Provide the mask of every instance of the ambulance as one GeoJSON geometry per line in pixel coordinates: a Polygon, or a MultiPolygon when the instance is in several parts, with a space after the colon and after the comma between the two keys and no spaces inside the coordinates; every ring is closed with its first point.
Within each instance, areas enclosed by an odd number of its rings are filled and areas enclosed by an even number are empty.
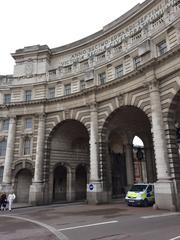
{"type": "Polygon", "coordinates": [[[150,205],[152,206],[153,205],[155,201],[154,192],[154,185],[151,183],[137,183],[136,185],[135,183],[127,193],[125,199],[126,203],[127,201],[128,206],[142,206],[146,207],[150,205]]]}

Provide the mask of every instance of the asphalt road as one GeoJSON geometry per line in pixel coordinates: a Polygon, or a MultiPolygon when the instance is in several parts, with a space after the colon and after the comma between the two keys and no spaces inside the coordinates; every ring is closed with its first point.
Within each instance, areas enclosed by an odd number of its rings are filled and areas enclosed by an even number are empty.
{"type": "Polygon", "coordinates": [[[83,204],[55,205],[42,206],[38,207],[31,207],[15,209],[11,212],[0,212],[0,240],[71,240],[119,240],[123,239],[128,240],[180,240],[180,212],[176,213],[163,210],[155,210],[151,207],[144,208],[142,207],[127,207],[125,204],[116,202],[117,203],[96,206],[83,204]]]}

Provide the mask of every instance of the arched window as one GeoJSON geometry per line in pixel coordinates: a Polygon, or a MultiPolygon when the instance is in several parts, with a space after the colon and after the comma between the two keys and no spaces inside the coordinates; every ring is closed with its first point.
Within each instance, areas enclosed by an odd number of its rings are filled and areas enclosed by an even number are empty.
{"type": "Polygon", "coordinates": [[[135,136],[133,140],[133,146],[138,147],[144,147],[144,144],[142,140],[137,136],[135,136]]]}

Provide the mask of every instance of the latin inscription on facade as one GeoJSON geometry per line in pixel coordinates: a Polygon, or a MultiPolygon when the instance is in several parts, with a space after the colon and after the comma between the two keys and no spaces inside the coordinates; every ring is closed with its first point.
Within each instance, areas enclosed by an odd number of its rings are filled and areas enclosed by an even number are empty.
{"type": "Polygon", "coordinates": [[[71,55],[66,56],[60,63],[60,66],[67,66],[72,64],[76,62],[82,61],[86,59],[88,59],[105,51],[117,45],[122,43],[123,41],[127,41],[128,39],[144,29],[147,29],[147,26],[155,21],[159,18],[164,15],[164,13],[169,11],[169,9],[175,6],[178,1],[179,0],[162,0],[157,6],[137,20],[136,22],[128,26],[124,29],[108,38],[88,48],[86,48],[71,55]]]}

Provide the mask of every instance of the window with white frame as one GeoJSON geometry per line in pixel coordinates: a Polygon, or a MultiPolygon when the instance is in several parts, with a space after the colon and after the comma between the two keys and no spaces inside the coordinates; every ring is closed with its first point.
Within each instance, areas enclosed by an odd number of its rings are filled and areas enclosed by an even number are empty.
{"type": "Polygon", "coordinates": [[[25,129],[32,129],[32,118],[28,118],[26,119],[25,120],[25,129]]]}
{"type": "Polygon", "coordinates": [[[26,90],[25,93],[25,101],[31,101],[32,99],[32,90],[26,90]]]}
{"type": "Polygon", "coordinates": [[[9,119],[5,119],[4,121],[3,119],[2,126],[2,130],[4,131],[8,131],[9,127],[9,119]]]}
{"type": "Polygon", "coordinates": [[[48,88],[48,98],[54,98],[55,96],[55,87],[52,87],[48,88]]]}
{"type": "Polygon", "coordinates": [[[115,69],[115,77],[117,78],[123,76],[123,64],[116,66],[115,69]]]}
{"type": "Polygon", "coordinates": [[[31,151],[31,138],[30,137],[26,137],[24,140],[24,145],[23,154],[26,155],[30,155],[31,151]]]}
{"type": "Polygon", "coordinates": [[[80,80],[80,90],[86,89],[85,88],[85,80],[80,80]]]}
{"type": "Polygon", "coordinates": [[[68,84],[64,85],[64,95],[68,95],[71,94],[71,84],[68,84]]]}
{"type": "Polygon", "coordinates": [[[5,156],[6,154],[7,140],[6,139],[2,139],[4,140],[0,141],[0,156],[5,156]]]}
{"type": "Polygon", "coordinates": [[[158,52],[158,53],[160,56],[167,52],[167,45],[166,40],[165,40],[161,41],[161,42],[157,44],[158,52]]]}
{"type": "Polygon", "coordinates": [[[11,94],[4,94],[4,104],[10,104],[11,102],[11,94]]]}
{"type": "Polygon", "coordinates": [[[98,77],[99,83],[100,85],[105,83],[106,81],[106,73],[104,72],[100,73],[99,72],[98,77]]]}
{"type": "Polygon", "coordinates": [[[136,68],[140,66],[141,62],[141,57],[137,56],[133,59],[134,61],[134,67],[136,68]]]}

